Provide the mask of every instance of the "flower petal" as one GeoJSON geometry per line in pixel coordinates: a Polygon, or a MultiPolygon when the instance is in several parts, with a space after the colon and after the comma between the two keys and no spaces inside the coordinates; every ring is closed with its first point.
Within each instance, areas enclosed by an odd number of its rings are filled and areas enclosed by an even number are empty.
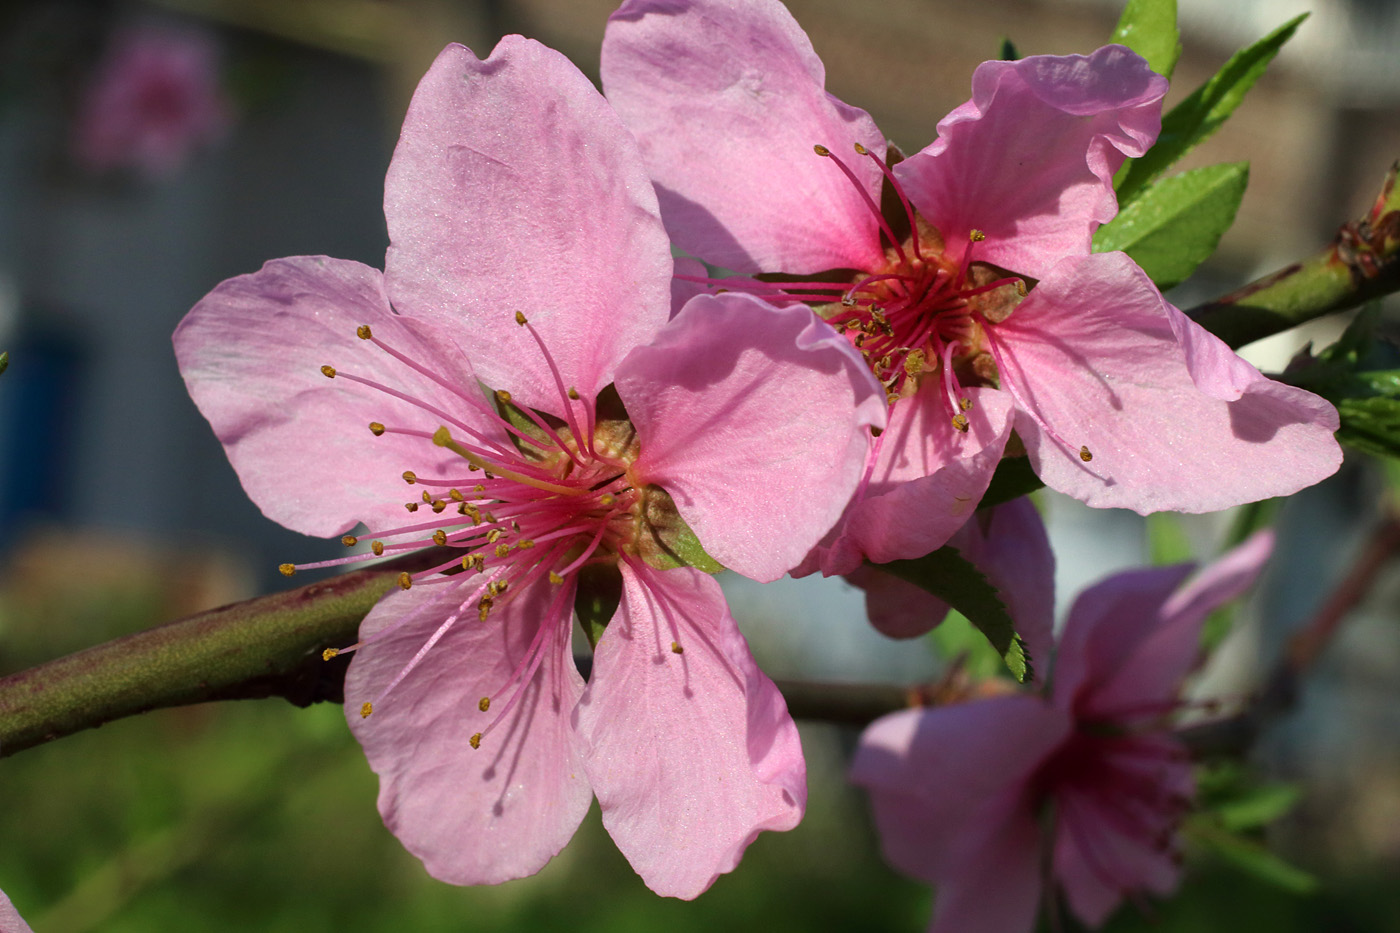
{"type": "Polygon", "coordinates": [[[761,581],[773,581],[799,562],[837,519],[860,479],[870,441],[869,427],[885,425],[884,392],[850,344],[803,306],[774,307],[748,295],[728,293],[693,298],[651,345],[636,349],[618,369],[616,387],[638,432],[641,449],[633,469],[636,476],[666,489],[706,550],[723,565],[761,581]]]}
{"type": "Polygon", "coordinates": [[[614,367],[633,346],[646,342],[669,317],[671,258],[655,197],[629,131],[588,81],[565,57],[531,40],[508,35],[484,63],[461,45],[447,46],[415,91],[386,180],[385,211],[391,241],[385,275],[389,294],[398,310],[453,328],[463,346],[471,346],[482,379],[493,388],[507,388],[526,406],[562,414],[563,402],[538,346],[513,317],[522,311],[543,338],[568,384],[589,398],[611,381],[614,367]]]}
{"type": "Polygon", "coordinates": [[[962,394],[974,403],[966,414],[971,428],[963,435],[951,427],[949,410],[935,381],[927,380],[917,395],[895,403],[889,428],[878,440],[877,460],[864,495],[852,503],[841,527],[847,548],[830,548],[822,568],[825,574],[848,572],[852,550],[876,563],[920,557],[942,546],[971,516],[986,489],[1009,436],[1011,425],[1011,399],[1005,393],[989,389],[966,388],[962,394]]]}
{"type": "Polygon", "coordinates": [[[805,768],[796,728],[775,685],[758,669],[729,612],[717,582],[690,567],[664,571],[623,565],[624,592],[620,609],[596,647],[592,677],[578,709],[578,729],[588,746],[584,767],[599,799],[603,821],[620,849],[652,890],[663,895],[692,899],[733,868],[761,830],[788,830],[799,822],[806,804],[805,768]]]}
{"type": "Polygon", "coordinates": [[[876,565],[862,564],[843,576],[846,581],[864,591],[867,615],[873,627],[887,637],[898,639],[914,638],[926,634],[946,618],[950,606],[926,590],[883,571],[876,565]]]}
{"type": "Polygon", "coordinates": [[[18,913],[9,898],[0,890],[0,933],[33,933],[33,931],[18,913]]]}
{"type": "Polygon", "coordinates": [[[1035,669],[1042,672],[1037,679],[1043,679],[1050,662],[1053,643],[1055,561],[1046,530],[1038,511],[1028,498],[1023,497],[977,513],[949,542],[983,573],[997,590],[1013,620],[1035,669]]]}
{"type": "Polygon", "coordinates": [[[1019,396],[1015,426],[1040,477],[1050,486],[1096,507],[1129,507],[1143,514],[1160,510],[1207,512],[1264,498],[1291,494],[1334,473],[1342,457],[1332,433],[1337,425],[1335,410],[1311,393],[1267,379],[1258,373],[1234,402],[1200,390],[1173,329],[1166,304],[1144,273],[1123,253],[1106,253],[1060,263],[993,333],[1001,354],[1001,382],[1019,396]],[[1093,462],[1082,461],[1081,446],[1089,449],[1093,462]]]}
{"type": "Polygon", "coordinates": [[[1167,81],[1149,70],[1145,61],[1123,46],[1111,45],[1086,56],[1033,56],[1015,62],[989,61],[978,67],[972,79],[972,98],[939,122],[937,140],[893,169],[915,206],[943,235],[948,244],[966,244],[973,229],[986,233],[973,257],[1039,279],[1062,257],[1089,254],[1093,231],[1117,213],[1111,178],[1127,157],[1141,156],[1156,139],[1167,81]]]}
{"type": "Polygon", "coordinates": [[[1069,734],[1073,723],[1067,715],[1034,696],[1014,695],[941,707],[902,711],[880,718],[863,732],[850,769],[850,780],[870,791],[885,856],[899,871],[938,884],[957,874],[960,855],[984,829],[977,815],[1007,792],[1026,793],[1024,783],[1069,734]],[[881,802],[885,795],[894,795],[890,806],[881,802]]]}
{"type": "Polygon", "coordinates": [[[1213,610],[1242,594],[1254,584],[1272,551],[1273,533],[1267,530],[1258,533],[1208,566],[1194,579],[1171,595],[1162,608],[1158,625],[1091,696],[1088,709],[1095,715],[1111,717],[1115,711],[1173,697],[1200,657],[1200,636],[1203,623],[1213,610]]]}
{"type": "Polygon", "coordinates": [[[457,884],[497,883],[535,873],[568,842],[588,809],[592,797],[569,721],[584,684],[572,662],[569,633],[572,592],[540,583],[524,587],[508,601],[502,600],[484,625],[463,604],[464,589],[480,579],[473,576],[468,582],[420,585],[384,598],[360,626],[363,640],[396,625],[402,626],[356,652],[345,685],[347,719],[380,781],[379,808],[386,825],[435,878],[457,884]],[[511,694],[497,695],[527,656],[531,642],[542,626],[545,657],[510,709],[474,750],[468,740],[503,713],[511,694]],[[465,609],[471,616],[454,624],[408,676],[379,701],[378,697],[444,621],[465,609]],[[364,701],[376,700],[373,714],[363,719],[359,709],[364,701]],[[484,712],[477,706],[484,695],[492,698],[493,710],[484,712]]]}
{"type": "Polygon", "coordinates": [[[226,280],[199,302],[181,322],[173,338],[178,364],[192,398],[212,426],[250,498],[274,521],[306,534],[324,536],[343,533],[361,522],[382,527],[403,525],[406,489],[402,475],[405,469],[430,473],[453,461],[455,456],[423,439],[390,433],[372,437],[368,425],[373,421],[431,432],[444,421],[421,407],[344,378],[327,379],[319,367],[326,363],[402,391],[457,417],[467,419],[471,413],[457,395],[355,336],[358,325],[370,325],[374,336],[420,362],[451,385],[474,389],[477,383],[466,360],[452,343],[425,325],[392,313],[383,292],[380,272],[357,263],[320,257],[296,257],[268,262],[259,272],[226,280]]]}
{"type": "Polygon", "coordinates": [[[1155,631],[1160,622],[1163,605],[1192,569],[1190,564],[1150,568],[1116,574],[1085,590],[1076,598],[1060,636],[1055,659],[1053,694],[1055,705],[1062,709],[1080,709],[1140,647],[1155,631]]]}
{"type": "Polygon", "coordinates": [[[629,0],[610,18],[602,48],[601,77],[606,96],[636,135],[657,188],[667,229],[678,246],[715,265],[742,272],[776,271],[806,273],[835,268],[871,268],[885,260],[876,217],[861,195],[862,189],[878,203],[882,179],[878,166],[853,152],[857,142],[883,158],[886,142],[869,116],[824,92],[825,71],[800,26],[778,0],[754,0],[739,4],[717,0],[629,0]],[[859,190],[833,163],[814,154],[814,144],[824,144],[852,167],[860,182],[859,190]]]}
{"type": "Polygon", "coordinates": [[[1039,828],[1028,800],[1013,790],[1007,790],[978,813],[976,830],[960,853],[955,866],[937,883],[931,933],[1032,933],[1042,890],[1039,847],[1039,828]]]}

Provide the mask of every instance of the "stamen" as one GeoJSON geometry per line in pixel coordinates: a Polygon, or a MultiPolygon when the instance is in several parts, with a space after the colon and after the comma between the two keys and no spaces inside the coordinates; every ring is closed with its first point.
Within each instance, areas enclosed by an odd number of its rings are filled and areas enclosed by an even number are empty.
{"type": "Polygon", "coordinates": [[[920,248],[916,215],[899,181],[885,162],[857,141],[854,146],[856,152],[861,155],[869,157],[871,161],[875,163],[898,196],[905,211],[910,225],[912,250],[916,259],[920,262],[924,261],[920,248]]]}
{"type": "Polygon", "coordinates": [[[908,260],[899,241],[885,220],[878,206],[852,170],[838,157],[825,146],[819,144],[814,146],[814,150],[818,156],[831,159],[849,180],[864,200],[879,224],[880,228],[888,239],[899,257],[901,263],[907,264],[908,260]]]}

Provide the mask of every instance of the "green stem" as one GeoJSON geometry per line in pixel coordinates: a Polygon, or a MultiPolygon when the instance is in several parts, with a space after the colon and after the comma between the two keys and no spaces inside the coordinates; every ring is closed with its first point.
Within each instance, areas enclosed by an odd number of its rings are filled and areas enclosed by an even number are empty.
{"type": "Polygon", "coordinates": [[[1395,185],[1400,162],[1392,164],[1373,207],[1364,218],[1343,224],[1332,242],[1315,255],[1258,280],[1219,299],[1196,307],[1188,312],[1196,322],[1235,348],[1286,330],[1323,315],[1355,307],[1400,289],[1400,186],[1395,185]]]}

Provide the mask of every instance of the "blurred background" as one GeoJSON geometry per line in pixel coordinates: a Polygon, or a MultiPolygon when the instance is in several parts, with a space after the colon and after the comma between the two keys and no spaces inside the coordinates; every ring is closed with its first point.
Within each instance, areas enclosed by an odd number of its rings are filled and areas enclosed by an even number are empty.
{"type": "MultiPolygon", "coordinates": [[[[161,0],[143,3],[48,0],[0,7],[0,346],[12,357],[0,389],[0,675],[124,633],[284,586],[276,565],[334,555],[339,547],[284,531],[257,513],[181,385],[168,338],[185,311],[218,282],[284,255],[324,254],[381,266],[387,241],[381,209],[382,180],[412,87],[445,42],[464,42],[484,58],[500,35],[518,31],[562,50],[593,78],[610,0],[161,0]]],[[[493,888],[459,889],[433,882],[383,828],[374,809],[375,781],[334,706],[302,710],[271,700],[158,712],[0,760],[0,883],[38,932],[194,930],[740,929],[922,930],[931,895],[882,865],[860,796],[842,783],[854,731],[803,724],[812,785],[808,817],[795,832],[762,836],[739,869],[690,906],[652,897],[611,845],[593,813],[572,845],[537,877],[493,888]]],[[[1400,931],[1400,578],[1389,572],[1329,649],[1290,717],[1270,729],[1251,757],[1259,780],[1297,787],[1298,804],[1267,835],[1299,873],[1268,882],[1216,855],[1198,855],[1181,898],[1116,916],[1111,930],[1400,931]]],[[[1184,52],[1168,107],[1208,77],[1236,50],[1304,10],[1313,14],[1229,124],[1188,159],[1189,166],[1249,159],[1252,179],[1237,222],[1212,261],[1171,296],[1182,307],[1212,297],[1317,249],[1368,206],[1400,144],[1400,5],[1383,0],[1181,0],[1184,52]]],[[[926,145],[942,115],[968,97],[971,71],[1010,37],[1022,54],[1088,52],[1106,41],[1121,10],[1120,0],[867,0],[793,0],[788,4],[825,61],[830,91],[867,111],[906,152],[926,145]]],[[[1377,465],[1355,456],[1337,477],[1286,504],[1275,564],[1207,675],[1214,691],[1246,695],[1346,569],[1391,492],[1377,465]]],[[[761,665],[774,677],[910,683],[935,677],[946,667],[950,641],[887,642],[866,625],[861,594],[839,581],[806,579],[767,586],[724,581],[761,665]]],[[[1217,553],[1232,516],[1145,520],[1041,493],[1057,551],[1060,603],[1108,572],[1186,549],[1205,560],[1217,553]]],[[[1304,342],[1330,343],[1346,322],[1328,319],[1249,349],[1251,360],[1276,372],[1304,342]]]]}

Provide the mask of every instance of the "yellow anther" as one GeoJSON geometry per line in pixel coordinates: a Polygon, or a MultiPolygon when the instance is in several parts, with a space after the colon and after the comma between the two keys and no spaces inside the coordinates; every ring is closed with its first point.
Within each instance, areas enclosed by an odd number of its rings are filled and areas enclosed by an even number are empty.
{"type": "Polygon", "coordinates": [[[500,389],[495,392],[497,399],[503,403],[509,403],[512,399],[511,393],[508,390],[500,389]]]}
{"type": "Polygon", "coordinates": [[[368,702],[363,703],[360,709],[361,718],[367,718],[373,713],[373,707],[372,703],[367,701],[368,702]]]}
{"type": "Polygon", "coordinates": [[[479,494],[485,492],[485,487],[481,484],[477,484],[473,487],[473,491],[479,494]]]}
{"type": "Polygon", "coordinates": [[[412,471],[403,471],[402,477],[407,484],[414,484],[416,481],[416,474],[412,471]]]}
{"type": "Polygon", "coordinates": [[[358,539],[352,535],[344,535],[341,540],[343,545],[347,547],[353,547],[358,543],[358,539]]]}
{"type": "Polygon", "coordinates": [[[615,497],[610,493],[605,493],[600,497],[599,501],[602,506],[609,507],[615,503],[615,497]]]}
{"type": "Polygon", "coordinates": [[[449,489],[449,497],[456,502],[464,502],[464,495],[456,488],[449,489]]]}
{"type": "Polygon", "coordinates": [[[509,581],[504,579],[500,579],[492,582],[488,587],[495,596],[506,591],[509,586],[509,581]]]}
{"type": "Polygon", "coordinates": [[[435,543],[439,546],[445,546],[447,542],[447,535],[445,530],[439,529],[433,533],[432,538],[435,543]]]}
{"type": "Polygon", "coordinates": [[[322,374],[328,378],[334,378],[337,374],[335,368],[329,365],[324,365],[319,368],[322,374]]]}
{"type": "Polygon", "coordinates": [[[493,544],[502,537],[503,533],[498,527],[488,532],[486,536],[486,543],[493,544]]]}
{"type": "Polygon", "coordinates": [[[535,542],[531,539],[522,539],[517,543],[517,548],[521,550],[533,548],[535,546],[535,542]]]}
{"type": "Polygon", "coordinates": [[[486,597],[479,600],[478,613],[479,621],[486,622],[494,603],[491,598],[486,597]]]}
{"type": "Polygon", "coordinates": [[[484,520],[491,524],[496,524],[497,520],[493,513],[488,511],[483,513],[484,520]]]}
{"type": "Polygon", "coordinates": [[[959,399],[959,406],[963,412],[970,411],[973,407],[973,401],[969,398],[964,397],[959,399]]]}
{"type": "Polygon", "coordinates": [[[548,579],[551,584],[560,585],[564,583],[564,578],[554,571],[550,571],[548,575],[548,579]]]}
{"type": "Polygon", "coordinates": [[[411,588],[412,584],[412,576],[407,572],[401,572],[397,579],[398,584],[402,589],[407,590],[411,588]]]}
{"type": "Polygon", "coordinates": [[[869,150],[857,141],[854,145],[854,148],[857,154],[862,155],[868,154],[869,150]]]}
{"type": "Polygon", "coordinates": [[[474,749],[479,749],[482,737],[482,733],[475,733],[470,737],[469,742],[470,746],[474,749]]]}
{"type": "Polygon", "coordinates": [[[965,415],[958,413],[951,420],[954,428],[961,433],[966,433],[969,429],[969,422],[965,415]]]}
{"type": "Polygon", "coordinates": [[[435,513],[440,513],[444,511],[446,507],[446,502],[443,500],[433,500],[431,504],[432,511],[435,513]]]}
{"type": "Polygon", "coordinates": [[[424,490],[421,495],[422,500],[424,504],[431,504],[433,499],[430,493],[426,490],[424,490]]]}
{"type": "Polygon", "coordinates": [[[569,387],[567,391],[568,397],[572,400],[577,400],[581,397],[577,389],[573,387],[569,387]]]}
{"type": "Polygon", "coordinates": [[[419,503],[411,501],[404,504],[406,509],[406,510],[412,513],[417,511],[419,507],[419,503]]]}
{"type": "Polygon", "coordinates": [[[831,154],[829,149],[825,145],[817,144],[813,146],[814,151],[818,156],[825,157],[829,157],[831,154]]]}
{"type": "Polygon", "coordinates": [[[1092,461],[1093,456],[1087,446],[1081,446],[1079,453],[1080,460],[1086,463],[1092,461]]]}
{"type": "Polygon", "coordinates": [[[488,712],[490,707],[491,702],[489,697],[482,697],[478,704],[479,710],[482,712],[488,712]]]}
{"type": "Polygon", "coordinates": [[[973,242],[981,242],[985,240],[986,236],[984,232],[976,229],[970,230],[969,239],[973,242]]]}
{"type": "Polygon", "coordinates": [[[368,340],[372,338],[372,332],[369,325],[360,325],[356,332],[358,337],[363,340],[368,340]]]}
{"type": "Polygon", "coordinates": [[[376,436],[381,436],[386,432],[386,426],[378,422],[370,422],[369,427],[370,431],[376,436]]]}
{"type": "Polygon", "coordinates": [[[919,376],[922,372],[927,359],[926,353],[922,350],[916,349],[907,354],[904,360],[903,367],[905,372],[908,377],[913,378],[919,376]]]}
{"type": "Polygon", "coordinates": [[[292,577],[296,571],[295,565],[288,563],[279,564],[279,570],[283,576],[292,577]]]}
{"type": "Polygon", "coordinates": [[[527,317],[520,311],[516,311],[514,316],[517,324],[523,326],[527,324],[527,317]]]}
{"type": "Polygon", "coordinates": [[[339,655],[339,650],[335,648],[327,648],[322,653],[323,661],[328,661],[339,655]]]}
{"type": "Polygon", "coordinates": [[[684,650],[682,646],[678,642],[674,641],[671,644],[671,650],[673,653],[678,655],[683,654],[684,650]]]}
{"type": "Polygon", "coordinates": [[[510,545],[503,543],[496,545],[495,551],[495,555],[500,558],[503,558],[507,556],[510,550],[510,545]]]}
{"type": "Polygon", "coordinates": [[[384,552],[384,546],[383,541],[375,540],[371,542],[371,550],[375,556],[381,556],[384,552]]]}

